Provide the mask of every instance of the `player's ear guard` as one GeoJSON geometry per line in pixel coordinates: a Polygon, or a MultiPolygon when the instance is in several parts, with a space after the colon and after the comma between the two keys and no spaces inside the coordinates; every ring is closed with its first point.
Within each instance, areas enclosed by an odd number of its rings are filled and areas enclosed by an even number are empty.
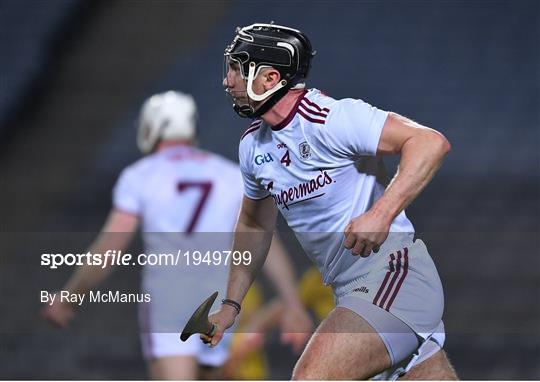
{"type": "Polygon", "coordinates": [[[216,326],[210,322],[209,322],[208,318],[210,310],[214,302],[218,295],[218,292],[216,291],[201,304],[195,311],[191,317],[188,321],[183,330],[180,337],[181,341],[185,342],[191,335],[198,333],[207,335],[211,337],[215,334],[216,326]]]}

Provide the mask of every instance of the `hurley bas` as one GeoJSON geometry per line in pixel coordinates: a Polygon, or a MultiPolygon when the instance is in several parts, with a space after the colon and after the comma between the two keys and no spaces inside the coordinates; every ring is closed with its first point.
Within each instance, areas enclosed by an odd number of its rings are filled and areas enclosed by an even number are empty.
{"type": "Polygon", "coordinates": [[[146,303],[151,301],[151,297],[149,293],[144,294],[138,293],[120,293],[120,291],[109,291],[105,292],[99,291],[91,291],[87,294],[72,293],[65,290],[54,293],[50,293],[47,291],[40,291],[41,296],[40,297],[42,303],[46,303],[52,306],[57,301],[63,303],[68,303],[75,304],[80,306],[84,303],[87,296],[90,303],[146,303]]]}

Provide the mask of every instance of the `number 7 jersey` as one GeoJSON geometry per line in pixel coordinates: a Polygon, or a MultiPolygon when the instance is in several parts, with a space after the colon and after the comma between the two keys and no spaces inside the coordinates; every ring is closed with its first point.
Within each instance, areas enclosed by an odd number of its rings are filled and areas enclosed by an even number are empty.
{"type": "MultiPolygon", "coordinates": [[[[191,354],[198,349],[198,342],[179,343],[178,330],[183,327],[197,306],[211,293],[217,290],[222,296],[226,290],[229,263],[225,264],[226,252],[231,250],[234,227],[242,197],[241,175],[237,165],[215,154],[187,146],[171,146],[141,159],[125,169],[119,177],[113,193],[114,208],[139,216],[145,252],[148,256],[141,273],[141,291],[151,296],[151,302],[140,306],[141,340],[146,358],[159,357],[182,354],[191,354]],[[150,262],[152,254],[166,255],[154,262],[150,262]]],[[[226,356],[226,344],[212,358],[226,356]]]]}
{"type": "Polygon", "coordinates": [[[233,233],[242,196],[242,186],[240,172],[236,164],[218,155],[189,146],[172,146],[145,157],[125,169],[120,176],[113,193],[114,208],[137,215],[141,219],[143,232],[178,232],[182,233],[203,232],[214,232],[233,233]]]}
{"type": "MultiPolygon", "coordinates": [[[[360,100],[347,99],[337,100],[325,95],[316,89],[310,89],[300,97],[287,117],[277,126],[268,126],[260,119],[254,121],[242,136],[239,149],[240,166],[244,182],[244,194],[254,200],[272,197],[276,206],[296,235],[304,249],[320,269],[325,283],[338,285],[348,282],[369,269],[370,263],[377,260],[377,256],[362,258],[353,256],[343,246],[343,232],[351,219],[367,211],[383,193],[388,180],[382,159],[375,156],[382,130],[388,114],[360,100]]],[[[384,244],[382,250],[401,248],[404,243],[409,243],[414,235],[414,228],[403,211],[396,217],[391,226],[389,238],[384,244]]]]}

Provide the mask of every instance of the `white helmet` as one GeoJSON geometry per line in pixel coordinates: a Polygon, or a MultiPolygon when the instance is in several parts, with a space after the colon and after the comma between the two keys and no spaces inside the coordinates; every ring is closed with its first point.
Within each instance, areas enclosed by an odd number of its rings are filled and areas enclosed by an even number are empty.
{"type": "Polygon", "coordinates": [[[145,154],[150,153],[155,147],[158,142],[162,140],[193,140],[195,136],[197,113],[197,106],[192,96],[180,92],[172,91],[158,94],[152,96],[146,100],[141,109],[139,120],[137,138],[137,144],[140,150],[145,154]]]}

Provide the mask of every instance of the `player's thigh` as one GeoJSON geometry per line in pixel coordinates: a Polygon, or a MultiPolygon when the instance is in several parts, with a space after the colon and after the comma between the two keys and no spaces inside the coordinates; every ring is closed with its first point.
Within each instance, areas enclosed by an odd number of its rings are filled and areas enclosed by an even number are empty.
{"type": "Polygon", "coordinates": [[[411,370],[398,379],[403,380],[458,380],[457,374],[448,359],[445,352],[442,349],[424,361],[411,368],[411,370]]]}
{"type": "Polygon", "coordinates": [[[321,324],[311,338],[296,365],[293,372],[293,379],[364,379],[377,374],[392,365],[386,348],[380,337],[368,323],[358,315],[347,308],[336,307],[321,324]]]}
{"type": "Polygon", "coordinates": [[[148,366],[150,378],[154,380],[193,380],[198,378],[198,362],[195,356],[169,356],[165,357],[155,358],[148,361],[148,366]]]}

